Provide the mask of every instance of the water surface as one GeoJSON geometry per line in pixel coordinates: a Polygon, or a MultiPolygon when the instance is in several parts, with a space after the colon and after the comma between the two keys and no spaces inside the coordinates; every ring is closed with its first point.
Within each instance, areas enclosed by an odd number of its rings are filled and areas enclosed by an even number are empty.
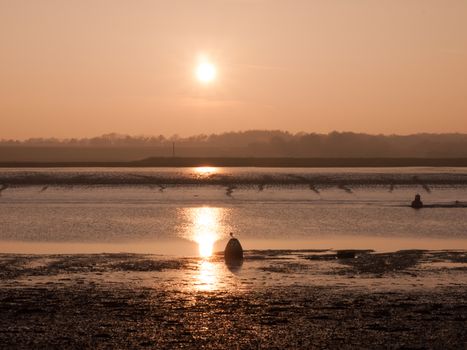
{"type": "Polygon", "coordinates": [[[314,169],[200,168],[90,169],[4,169],[0,171],[0,185],[3,189],[0,193],[0,252],[31,253],[112,252],[140,252],[160,254],[210,256],[214,251],[222,250],[231,231],[239,238],[246,249],[279,249],[352,248],[384,250],[409,249],[467,249],[467,208],[430,208],[414,210],[408,206],[416,193],[420,193],[425,204],[467,202],[467,170],[463,168],[314,169]]]}

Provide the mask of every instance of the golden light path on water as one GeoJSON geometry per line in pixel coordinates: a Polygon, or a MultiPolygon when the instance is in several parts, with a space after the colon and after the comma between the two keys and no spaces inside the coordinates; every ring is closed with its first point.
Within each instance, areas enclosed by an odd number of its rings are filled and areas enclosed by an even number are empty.
{"type": "Polygon", "coordinates": [[[200,166],[202,167],[197,167],[192,170],[198,175],[204,176],[205,175],[210,175],[215,174],[219,172],[219,170],[217,167],[207,166],[200,166]]]}
{"type": "Polygon", "coordinates": [[[225,272],[221,271],[221,267],[219,263],[214,263],[211,261],[203,259],[199,264],[198,269],[198,273],[195,277],[195,286],[197,290],[204,291],[212,291],[220,288],[221,275],[225,272]]]}
{"type": "Polygon", "coordinates": [[[215,242],[226,236],[228,228],[223,222],[227,209],[223,208],[203,207],[197,207],[195,208],[187,208],[188,214],[190,221],[188,234],[190,235],[189,239],[198,244],[199,255],[201,258],[198,265],[198,273],[194,276],[196,289],[204,291],[214,290],[218,288],[222,265],[217,262],[213,262],[211,258],[213,253],[215,242]]]}
{"type": "Polygon", "coordinates": [[[192,235],[191,239],[197,243],[199,248],[199,253],[201,257],[206,258],[212,255],[215,242],[220,239],[223,229],[221,226],[222,208],[202,207],[188,209],[192,218],[192,235]]]}

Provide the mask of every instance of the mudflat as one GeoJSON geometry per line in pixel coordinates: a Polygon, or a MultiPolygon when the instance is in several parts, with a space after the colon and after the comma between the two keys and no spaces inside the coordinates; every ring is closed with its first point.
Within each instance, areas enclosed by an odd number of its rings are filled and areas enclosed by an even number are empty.
{"type": "Polygon", "coordinates": [[[0,254],[0,348],[151,348],[224,349],[395,348],[427,348],[460,349],[467,347],[467,251],[432,251],[412,250],[384,253],[378,253],[366,250],[339,251],[325,250],[263,250],[246,252],[242,266],[226,266],[220,253],[207,259],[131,254],[35,255],[0,254]]]}

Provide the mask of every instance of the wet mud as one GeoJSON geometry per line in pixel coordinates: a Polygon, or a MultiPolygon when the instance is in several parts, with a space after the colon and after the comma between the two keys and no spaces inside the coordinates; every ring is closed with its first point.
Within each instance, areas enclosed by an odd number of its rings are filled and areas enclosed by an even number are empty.
{"type": "Polygon", "coordinates": [[[246,251],[243,267],[234,273],[226,269],[220,253],[209,259],[185,258],[131,254],[46,255],[0,255],[0,349],[56,348],[71,348],[116,349],[125,348],[176,349],[308,349],[312,348],[415,349],[435,348],[462,349],[467,346],[467,251],[432,251],[412,250],[384,253],[362,250],[342,251],[324,250],[314,251],[277,250],[273,251],[246,251]]]}

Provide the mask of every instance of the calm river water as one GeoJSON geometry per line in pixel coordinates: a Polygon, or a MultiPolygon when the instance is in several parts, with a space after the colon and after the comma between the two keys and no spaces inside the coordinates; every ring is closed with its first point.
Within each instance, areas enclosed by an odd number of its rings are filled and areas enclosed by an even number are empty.
{"type": "Polygon", "coordinates": [[[201,167],[197,168],[158,168],[94,169],[90,168],[48,169],[0,169],[0,253],[49,253],[132,252],[197,256],[209,256],[213,251],[222,250],[231,232],[240,239],[245,249],[283,249],[352,248],[381,250],[412,249],[467,249],[467,208],[448,207],[456,201],[467,202],[467,168],[421,168],[355,169],[221,168],[201,167]],[[408,206],[416,193],[420,193],[425,204],[447,206],[414,210],[408,206]]]}

